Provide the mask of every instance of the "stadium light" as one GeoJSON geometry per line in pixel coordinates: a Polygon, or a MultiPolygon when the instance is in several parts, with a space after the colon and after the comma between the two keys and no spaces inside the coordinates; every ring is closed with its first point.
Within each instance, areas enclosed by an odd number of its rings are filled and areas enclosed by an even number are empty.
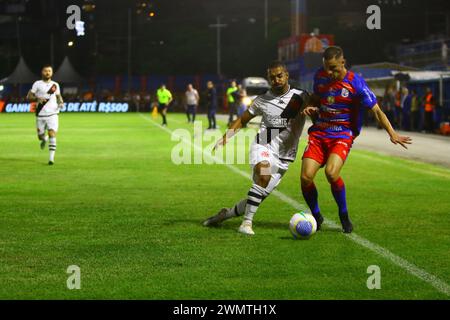
{"type": "Polygon", "coordinates": [[[73,41],[69,41],[67,45],[70,47],[71,47],[75,44],[74,43],[73,41]]]}

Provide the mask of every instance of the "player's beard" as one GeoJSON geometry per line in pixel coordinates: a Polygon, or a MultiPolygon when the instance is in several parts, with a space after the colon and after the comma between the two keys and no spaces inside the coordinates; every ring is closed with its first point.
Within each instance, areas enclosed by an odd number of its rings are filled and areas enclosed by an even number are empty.
{"type": "Polygon", "coordinates": [[[279,95],[283,94],[286,88],[287,88],[286,84],[282,84],[284,85],[274,86],[272,87],[272,91],[275,95],[279,95]]]}

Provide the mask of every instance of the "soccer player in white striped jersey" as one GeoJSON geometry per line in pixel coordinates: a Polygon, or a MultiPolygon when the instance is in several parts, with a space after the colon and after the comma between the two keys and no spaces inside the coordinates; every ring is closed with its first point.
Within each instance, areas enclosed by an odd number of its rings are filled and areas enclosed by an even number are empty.
{"type": "Polygon", "coordinates": [[[26,98],[31,102],[37,102],[36,109],[36,122],[38,139],[41,141],[40,146],[43,150],[47,141],[49,142],[49,165],[53,165],[56,148],[56,135],[59,125],[58,114],[63,105],[63,100],[60,91],[60,87],[58,83],[51,80],[54,71],[50,65],[45,65],[41,72],[42,80],[36,81],[33,85],[26,98]],[[48,138],[46,135],[46,130],[48,133],[48,138]]]}
{"type": "Polygon", "coordinates": [[[234,122],[226,133],[216,144],[214,149],[223,145],[255,116],[262,116],[261,126],[256,137],[251,146],[250,153],[250,161],[253,171],[253,183],[246,197],[230,208],[223,208],[215,215],[202,222],[204,226],[214,226],[230,218],[244,215],[244,220],[237,231],[249,235],[254,235],[252,224],[254,216],[261,203],[279,184],[290,163],[294,161],[296,156],[300,137],[305,123],[305,117],[302,112],[309,100],[309,96],[307,92],[301,89],[293,88],[289,85],[289,75],[285,65],[278,61],[273,61],[267,69],[271,89],[266,93],[257,97],[241,117],[234,122]]]}

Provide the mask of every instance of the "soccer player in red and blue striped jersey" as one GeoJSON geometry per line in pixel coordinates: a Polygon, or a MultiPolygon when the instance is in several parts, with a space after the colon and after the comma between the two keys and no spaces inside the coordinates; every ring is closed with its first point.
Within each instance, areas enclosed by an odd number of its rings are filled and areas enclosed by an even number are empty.
{"type": "Polygon", "coordinates": [[[347,211],[345,184],[339,173],[349,153],[354,140],[360,134],[362,123],[362,108],[371,110],[379,124],[386,130],[392,143],[399,144],[405,148],[411,143],[411,139],[396,133],[383,111],[379,107],[375,96],[361,76],[346,69],[343,51],[340,47],[330,46],[323,53],[323,67],[316,72],[314,79],[314,93],[311,100],[311,105],[305,108],[304,113],[313,119],[313,125],[308,129],[309,141],[303,155],[301,175],[301,187],[303,195],[310,209],[318,224],[318,230],[323,220],[318,203],[318,193],[314,183],[314,178],[317,172],[321,167],[325,167],[325,174],[331,186],[331,190],[339,209],[339,216],[344,233],[350,233],[354,230],[347,211]]]}

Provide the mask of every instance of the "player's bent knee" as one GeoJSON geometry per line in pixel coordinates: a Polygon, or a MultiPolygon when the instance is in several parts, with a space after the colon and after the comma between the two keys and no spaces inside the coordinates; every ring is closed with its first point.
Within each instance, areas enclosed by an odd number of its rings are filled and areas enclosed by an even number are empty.
{"type": "Polygon", "coordinates": [[[271,177],[270,175],[257,175],[255,181],[255,183],[261,187],[265,188],[269,185],[271,177]]]}
{"type": "Polygon", "coordinates": [[[271,177],[271,175],[262,175],[258,177],[258,182],[257,184],[264,188],[266,188],[269,184],[271,177]]]}
{"type": "Polygon", "coordinates": [[[314,174],[310,173],[312,172],[304,171],[306,172],[302,172],[300,177],[301,183],[304,186],[306,186],[312,183],[314,179],[314,174]]]}
{"type": "Polygon", "coordinates": [[[329,182],[331,182],[336,181],[339,177],[339,170],[337,168],[333,167],[328,168],[328,166],[325,170],[325,174],[329,182]]]}

